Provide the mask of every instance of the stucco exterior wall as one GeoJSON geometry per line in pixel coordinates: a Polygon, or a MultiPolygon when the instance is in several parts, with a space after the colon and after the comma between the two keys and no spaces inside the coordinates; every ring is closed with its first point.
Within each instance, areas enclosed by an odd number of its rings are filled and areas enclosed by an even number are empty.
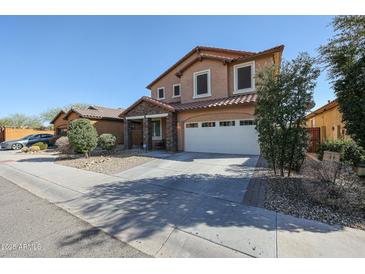
{"type": "Polygon", "coordinates": [[[62,129],[67,128],[68,124],[68,121],[64,119],[63,120],[64,115],[60,115],[54,122],[53,124],[54,124],[55,131],[57,131],[57,129],[62,129]]]}
{"type": "MultiPolygon", "coordinates": [[[[151,97],[157,99],[157,89],[161,87],[165,87],[165,99],[160,100],[166,102],[177,102],[186,103],[195,101],[208,100],[218,98],[222,98],[233,95],[234,87],[234,66],[246,62],[236,62],[233,64],[224,64],[222,61],[218,60],[203,59],[202,61],[197,61],[185,70],[180,78],[175,75],[180,69],[197,57],[197,54],[194,54],[157,82],[151,87],[151,97]],[[193,98],[194,93],[193,88],[193,76],[194,72],[198,72],[206,69],[210,69],[211,75],[211,97],[193,98]],[[181,84],[181,97],[173,98],[173,84],[181,84]]],[[[274,54],[275,53],[259,57],[254,60],[255,64],[255,74],[258,74],[261,70],[274,64],[274,54]]],[[[232,56],[232,54],[219,53],[220,56],[232,56]]]]}
{"type": "Polygon", "coordinates": [[[335,107],[318,114],[313,117],[306,120],[306,127],[320,127],[321,141],[322,142],[329,140],[347,139],[351,139],[346,133],[344,125],[342,121],[342,116],[339,110],[338,106],[335,107]]]}
{"type": "Polygon", "coordinates": [[[228,91],[228,83],[227,72],[228,66],[224,65],[222,61],[212,60],[203,60],[195,63],[186,70],[183,74],[181,78],[181,84],[182,90],[181,99],[181,103],[187,103],[195,101],[207,100],[218,98],[223,98],[228,96],[227,89],[228,91]],[[193,98],[194,94],[194,87],[193,74],[196,72],[202,71],[204,70],[210,70],[211,88],[211,96],[207,97],[199,98],[193,98]]]}
{"type": "Polygon", "coordinates": [[[225,107],[191,111],[181,112],[177,114],[177,132],[178,150],[183,152],[184,148],[184,124],[187,122],[191,122],[214,121],[221,120],[244,119],[253,119],[255,109],[253,104],[249,104],[251,105],[225,107]]]}
{"type": "Polygon", "coordinates": [[[165,99],[161,101],[168,102],[178,102],[180,101],[180,97],[172,98],[173,92],[173,85],[175,84],[179,84],[181,83],[181,79],[175,75],[180,69],[181,68],[190,62],[198,56],[197,53],[195,53],[187,59],[176,67],[176,68],[153,85],[152,86],[150,90],[151,90],[151,97],[157,99],[158,99],[157,94],[157,89],[161,87],[165,87],[165,99]]]}
{"type": "MultiPolygon", "coordinates": [[[[265,56],[254,60],[255,64],[255,75],[258,75],[259,72],[266,68],[271,67],[274,63],[273,55],[268,55],[270,56],[265,56]]],[[[228,96],[230,96],[234,95],[234,66],[239,64],[246,63],[247,62],[237,62],[239,63],[229,64],[228,67],[228,96]]],[[[257,86],[257,79],[256,77],[255,82],[256,88],[257,86]]]]}
{"type": "Polygon", "coordinates": [[[97,131],[99,136],[104,133],[109,133],[114,135],[118,138],[117,139],[118,144],[123,144],[124,142],[124,125],[123,121],[105,120],[91,120],[91,122],[94,126],[97,131]]]}
{"type": "MultiPolygon", "coordinates": [[[[124,131],[123,120],[117,121],[119,120],[110,120],[102,119],[104,120],[96,119],[89,119],[96,129],[98,133],[98,135],[100,135],[104,133],[110,133],[116,136],[118,144],[123,144],[124,142],[124,131]]],[[[58,117],[54,122],[54,126],[56,133],[58,129],[63,129],[67,128],[69,123],[74,120],[79,119],[80,117],[77,113],[73,112],[68,115],[67,120],[63,120],[63,116],[58,117]]]]}

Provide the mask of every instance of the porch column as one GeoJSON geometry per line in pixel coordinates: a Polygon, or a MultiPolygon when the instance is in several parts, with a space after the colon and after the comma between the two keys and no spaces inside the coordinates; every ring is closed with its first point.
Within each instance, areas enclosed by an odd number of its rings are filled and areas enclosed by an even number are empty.
{"type": "Polygon", "coordinates": [[[166,149],[169,151],[173,151],[173,152],[177,151],[177,114],[172,112],[169,112],[167,117],[166,118],[166,149]]]}
{"type": "Polygon", "coordinates": [[[143,120],[143,145],[144,149],[149,150],[153,149],[152,148],[152,127],[151,118],[146,118],[146,116],[143,120]]]}
{"type": "Polygon", "coordinates": [[[124,149],[131,149],[132,147],[132,134],[131,125],[131,121],[124,118],[124,149]]]}

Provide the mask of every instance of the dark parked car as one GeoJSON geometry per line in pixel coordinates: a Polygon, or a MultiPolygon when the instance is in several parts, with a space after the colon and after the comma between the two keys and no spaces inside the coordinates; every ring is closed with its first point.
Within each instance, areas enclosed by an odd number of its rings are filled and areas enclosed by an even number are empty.
{"type": "Polygon", "coordinates": [[[7,141],[0,143],[0,147],[4,149],[9,149],[18,150],[24,147],[25,146],[29,147],[38,142],[42,142],[47,144],[49,146],[55,145],[54,144],[56,138],[54,135],[50,134],[32,134],[34,135],[29,135],[20,139],[7,141]]]}

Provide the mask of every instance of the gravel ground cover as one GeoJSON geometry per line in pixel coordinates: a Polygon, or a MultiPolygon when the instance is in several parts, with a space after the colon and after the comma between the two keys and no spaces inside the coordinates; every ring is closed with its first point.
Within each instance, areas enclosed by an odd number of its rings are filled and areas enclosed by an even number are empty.
{"type": "Polygon", "coordinates": [[[142,164],[147,162],[153,160],[154,158],[143,155],[143,152],[139,151],[118,151],[110,154],[106,153],[96,153],[88,158],[81,156],[60,156],[56,161],[57,165],[58,164],[95,172],[102,173],[110,175],[115,174],[142,164]]]}
{"type": "Polygon", "coordinates": [[[303,190],[303,184],[309,183],[311,179],[310,177],[304,174],[293,174],[293,176],[289,178],[282,178],[273,174],[273,172],[267,167],[261,166],[255,170],[254,178],[260,178],[266,182],[265,191],[266,189],[265,200],[262,206],[268,209],[301,218],[304,218],[318,221],[332,225],[340,225],[365,230],[365,212],[346,212],[314,202],[303,190]]]}

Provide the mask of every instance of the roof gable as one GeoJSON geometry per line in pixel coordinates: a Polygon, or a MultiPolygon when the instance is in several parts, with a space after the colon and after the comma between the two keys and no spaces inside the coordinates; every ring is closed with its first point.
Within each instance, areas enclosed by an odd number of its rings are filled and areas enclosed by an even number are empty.
{"type": "Polygon", "coordinates": [[[252,52],[228,49],[198,46],[193,49],[180,59],[173,65],[164,72],[149,84],[147,87],[149,89],[156,83],[175,69],[185,61],[189,58],[195,54],[197,55],[192,61],[188,63],[177,71],[176,76],[180,76],[183,71],[196,62],[204,59],[208,59],[219,60],[225,63],[234,62],[240,60],[245,60],[245,59],[258,57],[262,55],[269,54],[276,52],[282,52],[285,46],[281,45],[276,47],[262,51],[258,52],[252,52]]]}
{"type": "Polygon", "coordinates": [[[169,104],[168,104],[152,98],[151,97],[143,96],[124,111],[123,112],[120,116],[120,117],[125,116],[140,105],[140,104],[144,103],[148,103],[155,106],[170,112],[174,112],[175,111],[174,107],[169,104]]]}
{"type": "Polygon", "coordinates": [[[50,124],[54,124],[54,123],[60,116],[61,115],[65,115],[65,113],[62,109],[50,122],[50,124]]]}

